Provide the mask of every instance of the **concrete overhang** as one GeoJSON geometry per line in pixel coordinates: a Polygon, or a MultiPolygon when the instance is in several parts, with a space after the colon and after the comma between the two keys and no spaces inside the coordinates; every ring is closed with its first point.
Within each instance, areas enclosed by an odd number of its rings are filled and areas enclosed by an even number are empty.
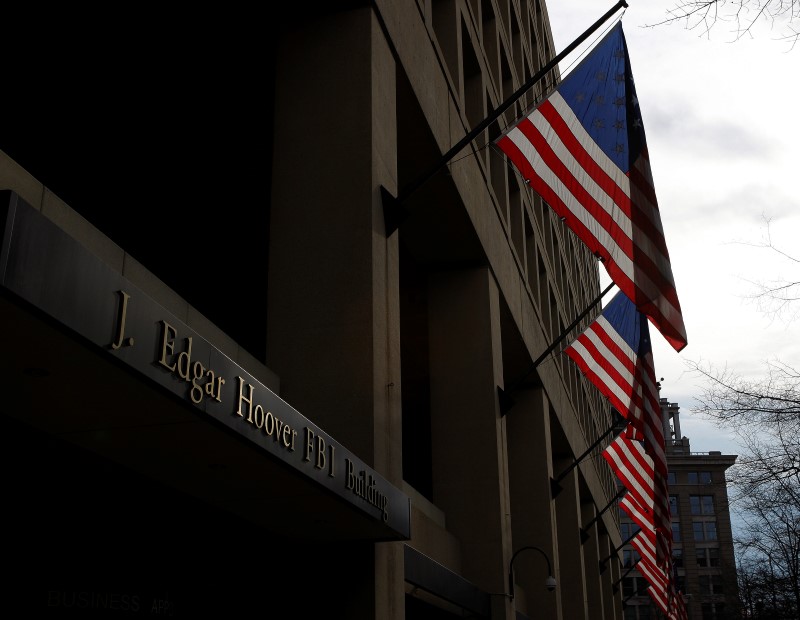
{"type": "Polygon", "coordinates": [[[66,233],[11,192],[0,192],[0,338],[3,354],[0,358],[1,413],[54,436],[284,536],[307,540],[407,540],[410,536],[410,503],[408,497],[241,367],[87,250],[66,233]]]}

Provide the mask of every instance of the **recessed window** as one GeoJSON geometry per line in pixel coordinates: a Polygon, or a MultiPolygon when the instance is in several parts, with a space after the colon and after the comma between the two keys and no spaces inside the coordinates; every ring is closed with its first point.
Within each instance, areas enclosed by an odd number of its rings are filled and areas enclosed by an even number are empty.
{"type": "Polygon", "coordinates": [[[691,495],[690,500],[691,514],[696,515],[711,515],[715,514],[714,507],[714,500],[713,495],[691,495]]]}
{"type": "Polygon", "coordinates": [[[724,590],[722,583],[722,579],[721,575],[699,575],[698,580],[701,594],[705,594],[709,595],[716,594],[722,594],[724,590]]]}
{"type": "Polygon", "coordinates": [[[719,549],[715,548],[696,548],[696,558],[697,566],[705,568],[715,567],[719,567],[719,549]]]}
{"type": "Polygon", "coordinates": [[[637,524],[633,523],[620,523],[620,530],[621,536],[623,541],[627,540],[640,530],[640,528],[637,524]]]}
{"type": "Polygon", "coordinates": [[[717,602],[713,603],[702,603],[701,607],[702,613],[702,620],[719,620],[728,617],[725,612],[725,604],[721,602],[717,602]]]}
{"type": "Polygon", "coordinates": [[[695,521],[693,524],[693,533],[695,541],[710,541],[717,540],[716,523],[712,521],[695,521]]]}
{"type": "Polygon", "coordinates": [[[689,484],[710,484],[712,481],[711,471],[701,471],[699,472],[688,472],[687,476],[687,480],[689,484]]]}

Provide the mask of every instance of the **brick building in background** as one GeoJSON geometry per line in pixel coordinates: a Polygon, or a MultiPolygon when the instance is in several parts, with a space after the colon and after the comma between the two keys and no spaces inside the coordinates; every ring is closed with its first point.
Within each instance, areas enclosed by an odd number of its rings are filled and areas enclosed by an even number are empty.
{"type": "MultiPolygon", "coordinates": [[[[724,455],[719,451],[691,452],[690,439],[681,435],[679,405],[660,398],[662,414],[667,432],[666,444],[669,473],[669,486],[673,536],[673,557],[677,576],[676,583],[683,592],[690,620],[722,620],[740,618],[737,578],[731,522],[725,473],[736,461],[736,455],[724,455]]],[[[635,570],[636,552],[627,544],[623,549],[623,578],[621,584],[626,620],[638,620],[655,617],[649,596],[641,589],[647,583],[635,570]]],[[[624,540],[637,528],[621,510],[621,535],[624,540]]]]}

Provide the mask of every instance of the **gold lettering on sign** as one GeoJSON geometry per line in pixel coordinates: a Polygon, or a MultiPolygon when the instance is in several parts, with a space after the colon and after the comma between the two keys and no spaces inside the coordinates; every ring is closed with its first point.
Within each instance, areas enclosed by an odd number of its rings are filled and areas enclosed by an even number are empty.
{"type": "Polygon", "coordinates": [[[176,329],[165,321],[161,321],[162,326],[159,345],[160,351],[158,363],[180,379],[191,384],[189,396],[193,403],[200,404],[206,395],[221,403],[221,391],[226,379],[217,375],[212,369],[208,369],[199,361],[191,362],[193,337],[185,337],[186,349],[178,353],[176,361],[172,361],[175,351],[175,340],[178,334],[176,329]]]}
{"type": "Polygon", "coordinates": [[[241,377],[237,377],[239,384],[239,393],[237,409],[234,413],[271,438],[277,443],[292,453],[295,449],[297,430],[292,428],[288,423],[278,417],[270,411],[266,411],[260,403],[256,403],[254,393],[255,389],[253,385],[248,383],[241,377]]]}
{"type": "MultiPolygon", "coordinates": [[[[193,357],[195,338],[199,339],[197,348],[202,359],[204,352],[210,365],[214,359],[214,353],[203,339],[196,334],[180,338],[178,328],[160,319],[155,363],[169,373],[171,379],[188,385],[188,398],[197,406],[207,397],[221,403],[225,379],[193,357]]],[[[268,410],[258,397],[255,385],[248,383],[242,376],[238,376],[238,401],[232,414],[253,427],[255,431],[271,438],[278,448],[291,452],[295,452],[298,432],[290,423],[280,417],[281,410],[291,418],[291,409],[285,410],[280,399],[271,400],[271,392],[267,389],[267,407],[271,404],[279,410],[278,414],[268,410]]],[[[354,461],[344,457],[344,486],[346,490],[379,511],[384,522],[388,522],[390,513],[389,498],[381,489],[385,482],[367,468],[357,470],[354,461]]],[[[303,460],[316,470],[323,472],[331,479],[337,476],[335,445],[320,432],[304,427],[303,460]]],[[[107,346],[114,351],[134,344],[134,339],[125,335],[128,305],[131,298],[124,290],[118,290],[119,299],[113,342],[107,346]]]]}
{"type": "Polygon", "coordinates": [[[177,335],[177,330],[170,325],[165,321],[161,321],[162,326],[161,341],[161,355],[159,359],[159,363],[170,371],[174,371],[175,367],[174,363],[170,365],[167,362],[167,354],[172,355],[174,352],[174,339],[177,335]]]}
{"type": "Polygon", "coordinates": [[[345,476],[345,487],[358,497],[367,502],[381,511],[383,521],[387,522],[389,517],[388,502],[388,498],[385,494],[381,493],[377,486],[377,480],[364,469],[356,473],[354,463],[346,457],[345,462],[346,475],[345,476]]]}
{"type": "Polygon", "coordinates": [[[180,378],[186,381],[190,381],[190,369],[192,349],[192,337],[186,338],[187,348],[178,355],[177,362],[177,373],[180,378]]]}
{"type": "Polygon", "coordinates": [[[128,300],[129,302],[130,296],[124,290],[117,291],[120,297],[120,301],[118,309],[116,339],[109,345],[112,350],[116,350],[124,346],[133,346],[135,340],[131,337],[125,338],[124,334],[125,328],[128,300]]]}
{"type": "Polygon", "coordinates": [[[312,454],[316,452],[314,459],[314,469],[325,469],[327,464],[328,471],[327,475],[332,478],[335,477],[335,447],[332,445],[327,445],[324,438],[314,433],[312,429],[305,427],[305,447],[304,462],[312,462],[312,454]]]}

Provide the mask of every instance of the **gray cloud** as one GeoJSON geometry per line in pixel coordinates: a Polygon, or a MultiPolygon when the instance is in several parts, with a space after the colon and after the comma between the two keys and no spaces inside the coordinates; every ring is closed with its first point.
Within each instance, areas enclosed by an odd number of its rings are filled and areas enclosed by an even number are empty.
{"type": "Polygon", "coordinates": [[[691,109],[680,109],[650,105],[643,118],[649,144],[655,140],[669,148],[678,150],[695,157],[723,156],[727,159],[747,159],[751,158],[770,159],[774,153],[770,140],[759,132],[750,130],[746,122],[736,123],[726,120],[707,121],[702,119],[691,109]]]}

